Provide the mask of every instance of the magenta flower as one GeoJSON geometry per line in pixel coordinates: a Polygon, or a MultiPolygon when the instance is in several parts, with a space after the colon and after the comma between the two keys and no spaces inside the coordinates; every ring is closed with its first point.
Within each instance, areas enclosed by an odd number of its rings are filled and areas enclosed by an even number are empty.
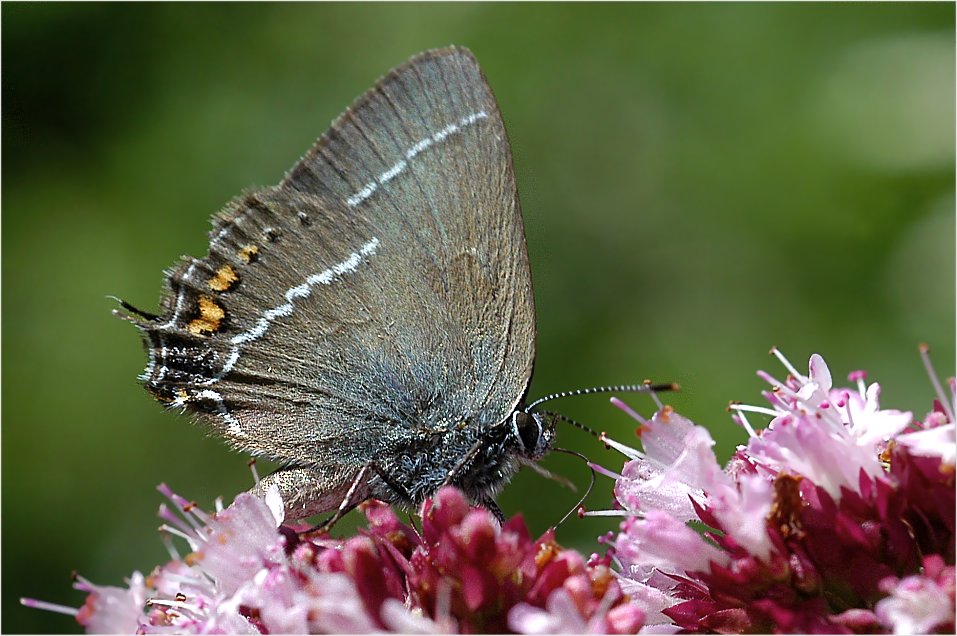
{"type": "Polygon", "coordinates": [[[481,633],[586,630],[603,633],[634,633],[642,624],[643,614],[621,591],[607,561],[583,559],[578,553],[560,548],[550,531],[534,542],[520,516],[501,526],[487,510],[470,508],[463,494],[454,488],[443,489],[422,507],[422,533],[400,522],[392,510],[379,501],[362,506],[370,527],[356,536],[342,540],[297,534],[296,529],[281,526],[283,509],[275,489],[264,500],[242,493],[230,507],[210,515],[163,486],[159,489],[174,503],[176,514],[162,505],[163,530],[187,543],[190,552],[183,557],[169,543],[171,560],[145,577],[135,572],[125,588],[94,585],[81,578],[74,587],[88,594],[85,605],[78,610],[25,599],[24,604],[71,614],[91,633],[365,633],[386,631],[408,633],[481,633]]]}
{"type": "Polygon", "coordinates": [[[646,630],[794,633],[903,632],[953,631],[954,608],[954,382],[950,381],[950,396],[940,395],[932,413],[920,424],[909,413],[879,408],[880,385],[865,386],[863,371],[850,374],[857,389],[833,388],[830,372],[820,355],[812,355],[807,376],[800,373],[781,355],[774,351],[790,373],[784,382],[761,372],[773,388],[765,393],[771,408],[734,405],[735,419],[750,432],[749,443],[740,448],[724,470],[716,463],[710,433],[663,406],[647,421],[618,400],[612,400],[638,420],[642,451],[606,439],[631,459],[616,478],[615,493],[620,509],[590,514],[619,514],[625,517],[614,545],[622,589],[645,614],[646,630]],[[756,432],[744,415],[752,411],[772,417],[766,429],[756,432]],[[702,535],[685,523],[690,520],[707,527],[702,535]]]}
{"type": "Polygon", "coordinates": [[[124,587],[98,586],[78,576],[74,587],[88,595],[79,610],[26,599],[26,605],[72,614],[90,633],[630,633],[642,632],[801,633],[952,633],[955,626],[955,383],[948,380],[949,396],[930,370],[939,397],[921,422],[910,413],[880,408],[880,385],[867,383],[861,370],[848,375],[853,388],[836,388],[821,356],[812,356],[805,376],[774,350],[789,374],[783,381],[761,372],[772,388],[763,394],[770,406],[731,405],[735,419],[750,435],[723,469],[716,460],[711,434],[664,404],[647,420],[616,398],[612,402],[639,420],[640,451],[606,437],[605,442],[629,458],[619,473],[594,467],[615,480],[616,509],[585,514],[623,516],[619,534],[599,538],[605,553],[588,556],[560,547],[551,530],[535,541],[519,516],[500,525],[487,510],[470,507],[461,491],[446,487],[422,505],[421,530],[402,522],[388,505],[372,501],[361,506],[368,527],[345,539],[299,533],[308,528],[284,526],[278,490],[269,491],[263,500],[243,493],[229,507],[210,514],[161,486],[173,508],[160,507],[171,560],[144,576],[134,572],[124,587]],[[756,431],[746,415],[767,415],[767,427],[756,431]],[[189,548],[182,556],[175,544],[189,548]]]}
{"type": "Polygon", "coordinates": [[[923,574],[910,575],[901,579],[891,576],[881,582],[881,588],[889,595],[877,602],[875,609],[876,614],[881,623],[899,634],[927,633],[933,630],[953,633],[954,629],[954,616],[955,574],[953,566],[947,567],[939,555],[931,555],[923,560],[923,574]]]}

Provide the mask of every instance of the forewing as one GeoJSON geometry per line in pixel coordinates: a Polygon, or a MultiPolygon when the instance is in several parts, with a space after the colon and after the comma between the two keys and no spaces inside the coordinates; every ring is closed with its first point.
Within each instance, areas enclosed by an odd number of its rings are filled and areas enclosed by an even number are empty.
{"type": "Polygon", "coordinates": [[[170,272],[161,318],[132,317],[144,332],[150,360],[143,377],[148,389],[163,401],[200,415],[235,446],[292,462],[360,466],[380,453],[452,427],[494,425],[504,420],[527,390],[534,356],[534,310],[524,237],[507,137],[494,97],[472,54],[463,48],[450,48],[423,53],[389,73],[345,112],[277,187],[246,193],[215,218],[207,257],[184,260],[170,272]]]}

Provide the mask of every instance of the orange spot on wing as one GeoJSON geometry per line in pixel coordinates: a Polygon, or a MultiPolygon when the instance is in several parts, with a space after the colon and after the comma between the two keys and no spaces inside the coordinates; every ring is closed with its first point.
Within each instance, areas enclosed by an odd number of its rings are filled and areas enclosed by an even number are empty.
{"type": "Polygon", "coordinates": [[[257,255],[258,257],[259,250],[258,246],[250,244],[252,245],[247,245],[241,248],[238,253],[239,256],[244,262],[249,263],[256,259],[257,255]]]}
{"type": "Polygon", "coordinates": [[[219,268],[214,276],[208,280],[209,287],[215,291],[221,292],[229,290],[239,279],[238,275],[232,266],[228,264],[225,264],[219,268]]]}
{"type": "Polygon", "coordinates": [[[221,323],[225,316],[225,311],[211,298],[207,296],[200,296],[198,300],[199,316],[190,322],[187,326],[187,330],[194,335],[204,335],[216,332],[220,328],[221,323]]]}

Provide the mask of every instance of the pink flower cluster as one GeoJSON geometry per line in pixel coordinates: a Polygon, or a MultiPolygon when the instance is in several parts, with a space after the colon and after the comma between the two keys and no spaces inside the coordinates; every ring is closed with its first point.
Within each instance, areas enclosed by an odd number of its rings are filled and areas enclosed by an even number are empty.
{"type": "Polygon", "coordinates": [[[77,611],[31,600],[26,604],[71,613],[90,633],[365,633],[387,631],[407,633],[476,633],[582,631],[602,633],[635,633],[642,624],[643,613],[623,595],[607,560],[584,560],[578,553],[560,548],[550,531],[534,542],[520,516],[501,526],[486,509],[470,508],[463,494],[452,487],[441,490],[422,507],[422,532],[400,521],[388,506],[374,501],[363,506],[369,528],[348,539],[310,538],[280,524],[282,505],[275,490],[264,500],[241,493],[230,507],[211,515],[161,486],[179,513],[160,507],[166,531],[186,541],[191,551],[183,557],[171,547],[171,561],[144,577],[135,572],[125,588],[95,585],[81,578],[74,586],[88,593],[85,605],[77,611]]]}
{"type": "Polygon", "coordinates": [[[955,383],[951,378],[947,396],[922,352],[938,395],[931,412],[919,423],[910,413],[879,408],[880,385],[866,385],[863,371],[848,376],[855,389],[835,388],[822,357],[812,356],[806,376],[775,351],[789,373],[783,382],[765,373],[767,407],[732,404],[733,417],[750,435],[724,468],[718,464],[709,432],[663,405],[647,420],[615,398],[613,402],[639,421],[640,451],[605,437],[606,443],[629,457],[620,474],[594,466],[615,479],[616,509],[585,513],[622,516],[620,532],[600,539],[609,549],[588,558],[558,545],[551,530],[535,541],[519,516],[500,526],[487,510],[470,507],[461,492],[447,487],[422,506],[422,530],[402,522],[386,504],[368,501],[362,508],[369,526],[345,540],[307,534],[282,524],[283,506],[275,489],[262,500],[243,493],[228,507],[210,515],[161,486],[175,508],[160,507],[166,535],[187,543],[190,552],[182,556],[168,540],[171,560],[145,577],[136,572],[123,587],[99,586],[79,577],[74,586],[88,595],[80,610],[27,599],[27,605],[73,614],[89,632],[162,633],[504,633],[633,633],[637,632],[804,633],[953,633],[955,626],[955,383]],[[765,429],[755,430],[747,414],[770,417],[765,429]]]}
{"type": "Polygon", "coordinates": [[[643,452],[606,440],[631,458],[616,478],[617,513],[625,517],[613,547],[623,589],[646,613],[646,629],[731,633],[954,632],[955,470],[954,383],[949,397],[942,395],[923,422],[914,422],[911,414],[879,408],[879,384],[865,385],[863,371],[850,374],[858,389],[833,388],[829,370],[820,356],[812,356],[808,376],[800,373],[778,354],[790,373],[784,382],[762,372],[772,388],[764,394],[771,408],[731,405],[737,419],[751,434],[723,470],[716,461],[709,432],[664,406],[647,421],[619,401],[615,402],[638,420],[643,452]],[[764,430],[754,431],[745,413],[763,413],[773,418],[764,430]],[[702,533],[687,524],[694,521],[702,533]]]}

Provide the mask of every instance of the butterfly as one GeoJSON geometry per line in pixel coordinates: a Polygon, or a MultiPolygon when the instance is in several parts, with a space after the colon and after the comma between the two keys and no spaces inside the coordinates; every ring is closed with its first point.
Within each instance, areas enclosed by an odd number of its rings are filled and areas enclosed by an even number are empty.
{"type": "Polygon", "coordinates": [[[336,517],[368,498],[416,506],[444,484],[452,484],[502,518],[493,498],[519,467],[540,460],[554,445],[556,416],[524,404],[533,369],[535,349],[535,310],[524,231],[508,138],[496,100],[473,54],[465,48],[451,47],[421,53],[388,73],[346,110],[275,187],[247,191],[214,217],[208,253],[203,259],[185,257],[167,273],[161,313],[154,316],[125,303],[115,312],[141,330],[149,362],[140,379],[158,400],[193,415],[236,449],[281,462],[281,469],[261,479],[253,491],[260,495],[277,485],[289,519],[299,519],[336,509],[336,517]]]}

